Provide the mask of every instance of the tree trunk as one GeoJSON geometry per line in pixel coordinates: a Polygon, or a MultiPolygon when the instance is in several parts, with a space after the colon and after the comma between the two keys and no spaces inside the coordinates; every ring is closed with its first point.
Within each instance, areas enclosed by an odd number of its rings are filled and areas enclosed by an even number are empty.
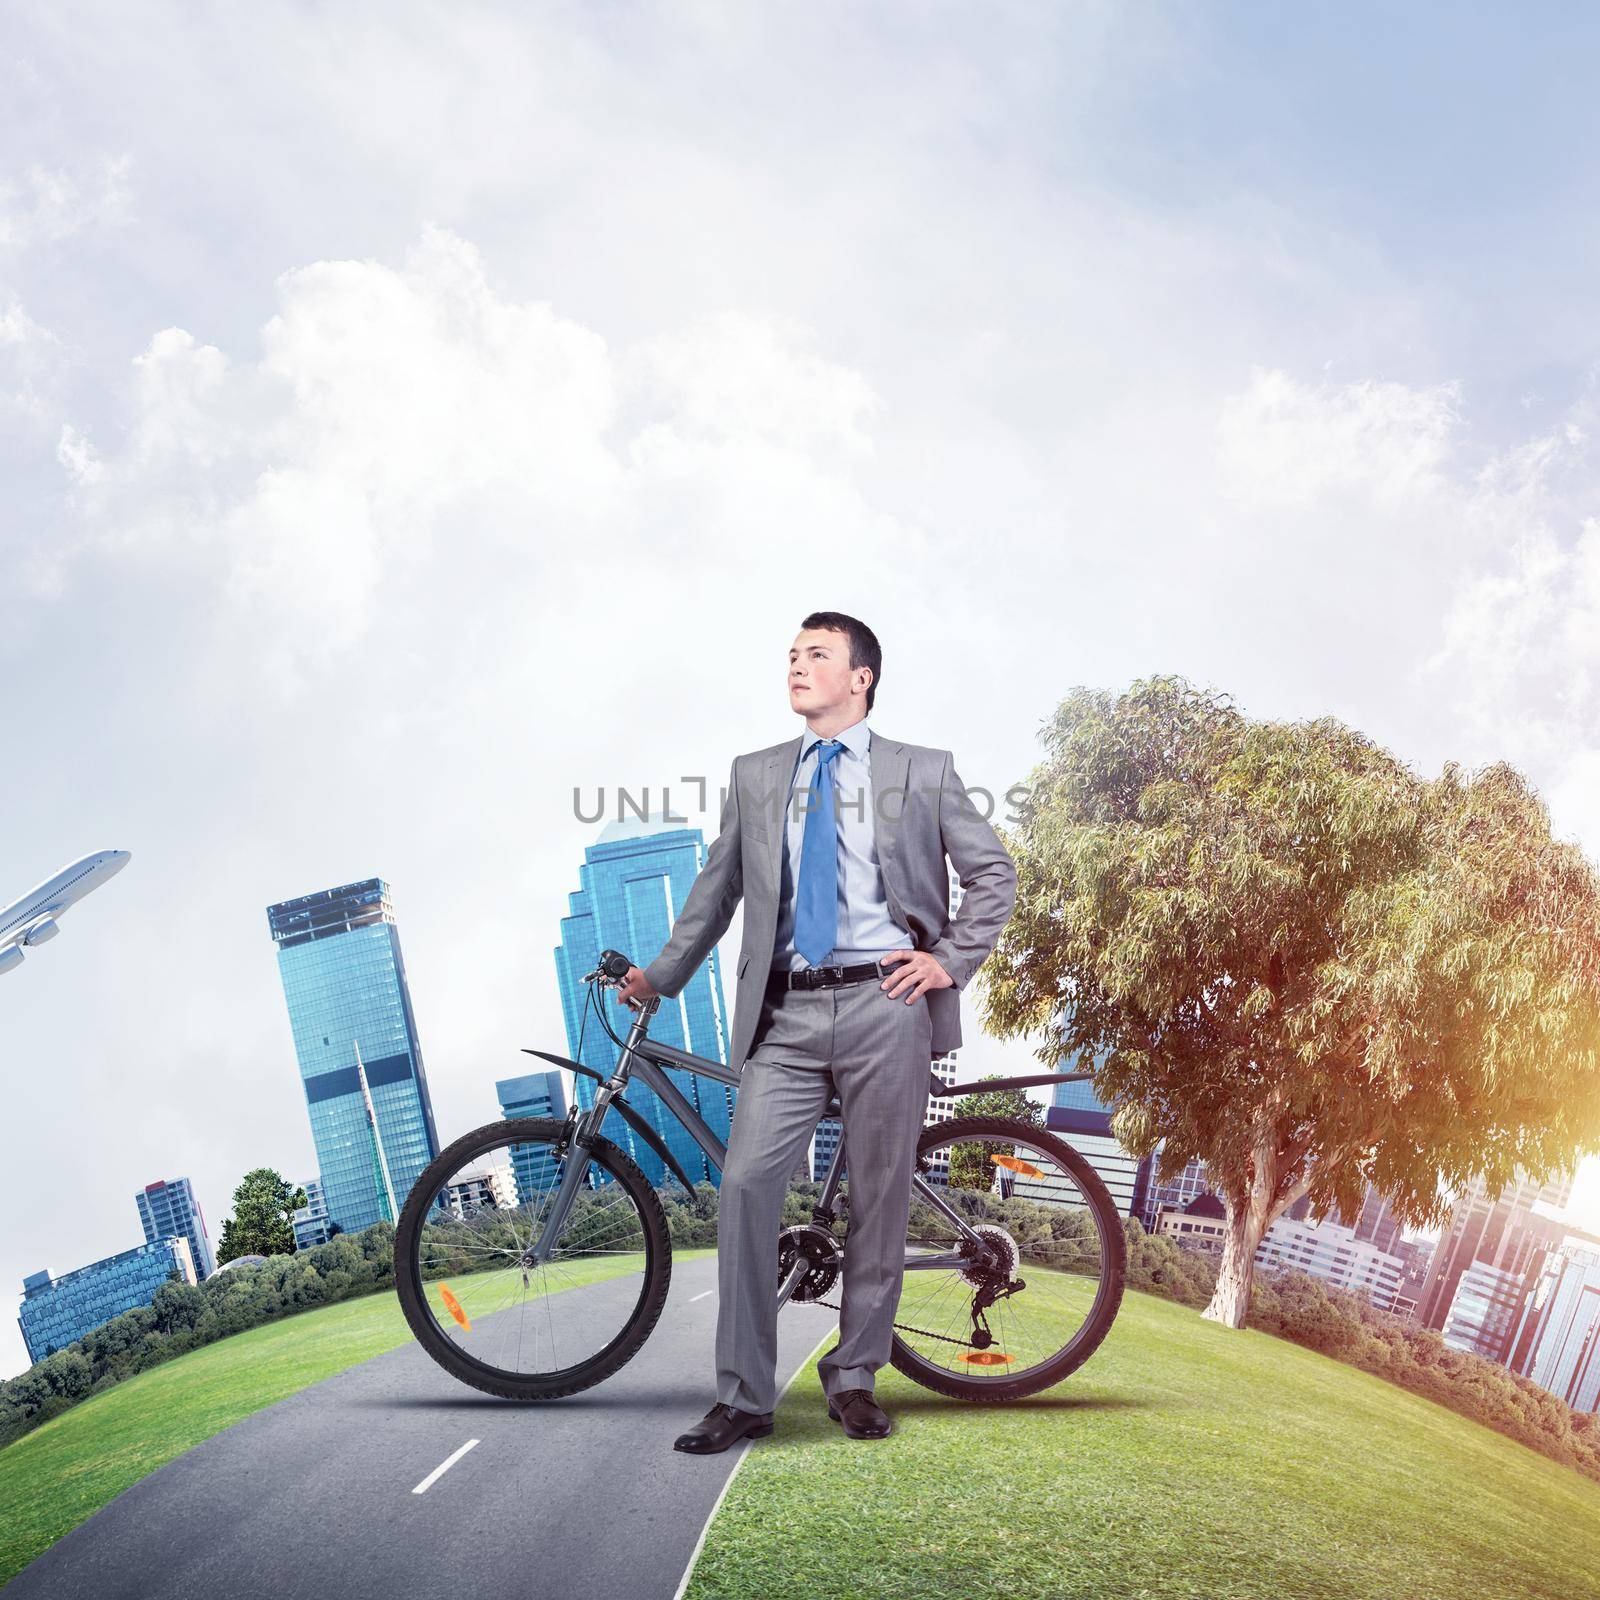
{"type": "Polygon", "coordinates": [[[1255,1194],[1238,1197],[1224,1197],[1227,1213],[1227,1230],[1214,1293],[1201,1315],[1232,1328],[1244,1327],[1249,1306],[1256,1250],[1269,1224],[1265,1204],[1258,1204],[1255,1194]]]}
{"type": "Polygon", "coordinates": [[[1309,1179],[1303,1171],[1284,1171],[1283,1131],[1280,1125],[1284,1099],[1281,1089],[1271,1095],[1255,1114],[1253,1148],[1242,1185],[1229,1187],[1222,1197],[1226,1210],[1227,1231],[1214,1294],[1201,1316],[1236,1329],[1244,1326],[1249,1308],[1256,1250],[1272,1222],[1308,1189],[1309,1179]]]}

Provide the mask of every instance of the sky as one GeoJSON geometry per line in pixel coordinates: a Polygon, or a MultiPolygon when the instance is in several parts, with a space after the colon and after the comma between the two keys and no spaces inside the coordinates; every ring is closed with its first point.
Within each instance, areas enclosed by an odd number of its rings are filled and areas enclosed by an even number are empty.
{"type": "MultiPolygon", "coordinates": [[[[1343,717],[1427,774],[1509,759],[1541,789],[1558,832],[1600,858],[1600,300],[1595,11],[1579,6],[890,5],[396,4],[111,7],[23,1],[0,17],[0,713],[11,770],[0,838],[1,903],[91,850],[130,849],[133,860],[0,985],[8,1191],[21,1200],[0,1240],[0,1285],[71,1269],[140,1241],[133,1193],[156,1178],[191,1176],[215,1238],[246,1169],[316,1170],[265,906],[375,874],[391,884],[441,1136],[488,1121],[525,1045],[566,1048],[552,953],[592,826],[576,818],[573,794],[651,789],[712,836],[732,757],[800,731],[783,689],[788,647],[811,608],[862,616],[883,643],[876,732],[952,750],[963,783],[1000,796],[1042,757],[1038,733],[1067,692],[1176,671],[1265,718],[1343,717]]],[[[973,1072],[1030,1069],[1030,1044],[981,1038],[966,1002],[973,1072]]],[[[0,1374],[27,1363],[11,1316],[0,1319],[0,1374]]],[[[1600,1223],[1600,1179],[1585,1169],[1574,1211],[1600,1223]]]]}

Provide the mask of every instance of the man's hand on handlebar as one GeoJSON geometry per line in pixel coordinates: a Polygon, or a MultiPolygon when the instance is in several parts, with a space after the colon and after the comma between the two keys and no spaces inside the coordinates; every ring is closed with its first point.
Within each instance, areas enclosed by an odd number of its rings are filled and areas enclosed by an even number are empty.
{"type": "Polygon", "coordinates": [[[641,968],[630,965],[625,978],[618,983],[615,991],[618,1002],[626,1004],[636,1011],[644,1000],[659,997],[658,992],[652,987],[641,968]]]}

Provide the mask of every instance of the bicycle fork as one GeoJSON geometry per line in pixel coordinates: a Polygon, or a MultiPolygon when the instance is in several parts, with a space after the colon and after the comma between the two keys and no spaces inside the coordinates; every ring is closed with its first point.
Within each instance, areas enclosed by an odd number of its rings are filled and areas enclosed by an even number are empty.
{"type": "Polygon", "coordinates": [[[583,1112],[574,1104],[570,1109],[559,1141],[552,1155],[562,1162],[562,1176],[547,1218],[539,1236],[521,1256],[519,1264],[524,1274],[543,1264],[552,1252],[573,1204],[587,1166],[587,1153],[600,1136],[600,1129],[611,1101],[625,1089],[635,1046],[644,1037],[648,1018],[656,1008],[656,1000],[652,997],[636,1017],[613,1075],[601,1084],[592,1107],[583,1112]],[[565,1159],[577,1150],[585,1153],[585,1160],[565,1159]]]}

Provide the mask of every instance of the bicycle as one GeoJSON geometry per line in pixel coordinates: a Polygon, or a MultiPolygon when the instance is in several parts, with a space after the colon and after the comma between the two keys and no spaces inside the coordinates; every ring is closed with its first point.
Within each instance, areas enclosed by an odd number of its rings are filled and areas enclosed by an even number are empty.
{"type": "MultiPolygon", "coordinates": [[[[629,959],[608,949],[584,980],[602,1026],[622,1052],[610,1077],[559,1054],[525,1051],[598,1082],[591,1107],[572,1106],[564,1118],[517,1118],[486,1124],[450,1144],[421,1174],[402,1207],[394,1239],[396,1287],[406,1319],[423,1348],[458,1380],[494,1395],[524,1400],[557,1398],[597,1384],[623,1366],[646,1341],[664,1307],[671,1278],[671,1241],[662,1201],[637,1163],[599,1128],[613,1108],[691,1195],[695,1186],[652,1126],[624,1096],[630,1081],[641,1080],[681,1122],[720,1172],[727,1149],[663,1069],[681,1068],[736,1088],[740,1075],[722,1063],[648,1038],[659,998],[641,1000],[625,1041],[613,1031],[596,996],[626,977],[629,959]]],[[[1102,1342],[1122,1301],[1127,1243],[1115,1202],[1087,1160],[1056,1134],[1020,1119],[968,1115],[926,1126],[916,1151],[905,1273],[889,1361],[899,1372],[937,1393],[970,1401],[1010,1402],[1052,1387],[1081,1366],[1102,1342]]],[[[847,1149],[842,1131],[809,1222],[781,1230],[776,1258],[777,1300],[837,1305],[823,1298],[839,1280],[849,1236],[837,1233],[836,1198],[848,1206],[847,1149]]],[[[930,1096],[946,1097],[1087,1079],[1091,1073],[1044,1073],[946,1086],[930,1069],[930,1096]]],[[[821,1116],[841,1115],[836,1093],[821,1116]]]]}

